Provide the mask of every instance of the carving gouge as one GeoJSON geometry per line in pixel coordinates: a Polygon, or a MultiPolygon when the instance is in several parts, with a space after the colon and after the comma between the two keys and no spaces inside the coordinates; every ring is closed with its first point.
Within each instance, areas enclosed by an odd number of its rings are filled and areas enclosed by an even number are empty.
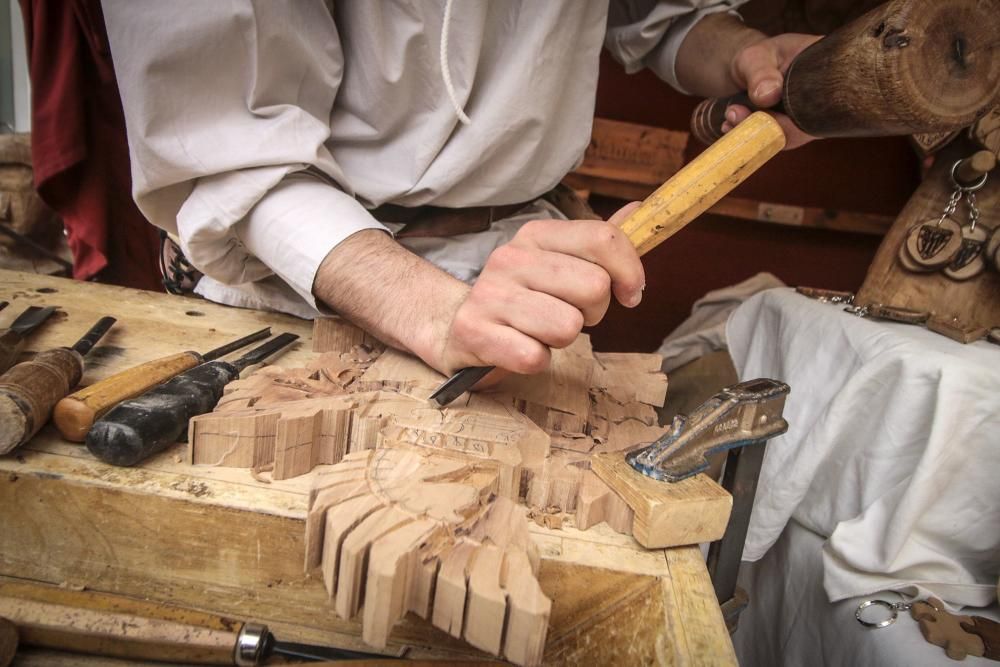
{"type": "Polygon", "coordinates": [[[277,655],[314,661],[325,660],[393,659],[389,656],[351,650],[278,641],[265,625],[254,623],[240,623],[219,617],[219,627],[207,627],[166,619],[145,617],[116,610],[112,607],[97,609],[71,606],[21,598],[0,596],[0,615],[16,625],[22,644],[45,648],[122,658],[132,661],[167,661],[191,664],[250,665],[265,664],[271,656],[277,655]]]}
{"type": "Polygon", "coordinates": [[[15,365],[0,377],[0,454],[4,454],[23,444],[40,429],[49,418],[54,405],[78,383],[83,373],[84,357],[116,321],[114,317],[103,317],[71,348],[61,347],[41,352],[32,359],[15,365]]]}
{"type": "MultiPolygon", "coordinates": [[[[764,112],[756,112],[690,162],[652,194],[622,222],[621,227],[636,248],[640,256],[648,252],[680,230],[742,182],[784,147],[786,139],[781,128],[774,119],[764,112]]],[[[490,371],[493,367],[471,367],[459,371],[435,391],[430,398],[443,407],[471,388],[490,371]]]]}
{"type": "Polygon", "coordinates": [[[18,356],[23,348],[28,336],[43,323],[56,311],[56,307],[45,307],[31,306],[19,315],[0,338],[0,372],[4,372],[16,362],[18,356]]]}
{"type": "Polygon", "coordinates": [[[104,379],[71,394],[58,402],[53,413],[53,420],[63,437],[73,442],[83,442],[95,420],[120,402],[136,396],[165,381],[201,363],[214,360],[251,343],[268,337],[271,331],[269,327],[202,354],[192,351],[188,351],[144,363],[104,379]]]}
{"type": "Polygon", "coordinates": [[[194,367],[137,397],[129,399],[119,404],[94,423],[86,437],[86,444],[89,451],[104,462],[121,466],[131,466],[185,438],[190,418],[210,411],[221,398],[225,385],[238,378],[241,370],[259,362],[290,344],[299,337],[295,334],[283,333],[251,351],[235,361],[211,361],[194,367]]]}

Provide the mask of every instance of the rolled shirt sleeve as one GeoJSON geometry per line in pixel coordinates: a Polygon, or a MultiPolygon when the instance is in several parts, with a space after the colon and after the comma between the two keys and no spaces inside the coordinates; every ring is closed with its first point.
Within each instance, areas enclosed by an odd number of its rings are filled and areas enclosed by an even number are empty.
{"type": "Polygon", "coordinates": [[[605,39],[605,47],[624,67],[627,73],[633,73],[647,67],[678,91],[689,94],[679,83],[675,67],[677,54],[686,36],[696,23],[706,16],[714,13],[727,12],[739,17],[735,10],[749,0],[611,0],[609,8],[608,27],[605,39]]]}
{"type": "Polygon", "coordinates": [[[103,7],[125,114],[133,176],[133,194],[140,209],[153,224],[178,234],[185,254],[198,269],[223,284],[242,284],[278,275],[309,303],[315,305],[311,292],[315,271],[331,248],[360,229],[383,228],[355,201],[350,184],[326,145],[330,137],[330,117],[343,73],[343,58],[336,26],[322,0],[203,2],[199,0],[104,0],[103,7]]]}

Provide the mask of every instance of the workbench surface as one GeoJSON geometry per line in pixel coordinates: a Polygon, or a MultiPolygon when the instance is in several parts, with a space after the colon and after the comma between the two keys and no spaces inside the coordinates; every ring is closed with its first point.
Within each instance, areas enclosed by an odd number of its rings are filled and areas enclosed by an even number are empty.
{"type": "MultiPolygon", "coordinates": [[[[304,518],[312,473],[285,481],[260,481],[249,470],[184,464],[186,445],[178,444],[136,468],[119,468],[99,463],[84,447],[63,441],[50,424],[23,448],[0,458],[0,575],[149,599],[270,625],[280,639],[362,648],[359,623],[340,620],[328,603],[320,575],[303,573],[304,518]]],[[[651,551],[601,525],[586,531],[530,526],[543,558],[539,580],[553,602],[545,664],[736,664],[733,650],[699,548],[691,547],[651,551]]],[[[300,334],[302,342],[275,360],[283,366],[303,365],[311,356],[311,323],[282,315],[224,307],[201,300],[0,270],[0,298],[12,302],[0,316],[3,327],[28,305],[59,305],[61,310],[28,341],[31,352],[72,343],[102,315],[114,315],[119,321],[88,357],[83,385],[144,361],[186,350],[204,351],[270,324],[274,333],[290,331],[300,334]]],[[[412,615],[396,626],[389,648],[397,653],[407,646],[412,656],[451,657],[483,655],[412,615]]]]}

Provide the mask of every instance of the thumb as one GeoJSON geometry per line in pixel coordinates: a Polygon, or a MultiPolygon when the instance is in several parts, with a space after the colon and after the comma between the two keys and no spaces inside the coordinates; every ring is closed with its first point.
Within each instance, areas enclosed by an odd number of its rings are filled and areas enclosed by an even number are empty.
{"type": "Polygon", "coordinates": [[[735,81],[748,92],[750,99],[757,107],[764,108],[773,106],[780,101],[783,76],[779,68],[779,54],[766,39],[741,51],[734,60],[732,73],[735,81]]]}

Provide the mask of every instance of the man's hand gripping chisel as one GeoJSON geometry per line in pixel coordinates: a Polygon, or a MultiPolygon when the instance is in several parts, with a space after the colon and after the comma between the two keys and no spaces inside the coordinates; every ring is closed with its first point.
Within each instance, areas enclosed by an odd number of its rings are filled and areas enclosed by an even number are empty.
{"type": "Polygon", "coordinates": [[[185,438],[189,420],[193,417],[210,411],[219,401],[227,384],[238,378],[242,370],[265,359],[295,341],[299,336],[285,332],[260,346],[235,361],[213,361],[196,366],[139,396],[122,402],[96,421],[86,436],[86,446],[91,453],[104,462],[121,466],[131,466],[185,438]]]}
{"type": "Polygon", "coordinates": [[[268,327],[203,354],[193,351],[184,352],[143,363],[92,384],[69,395],[58,402],[53,412],[53,421],[64,438],[73,442],[83,442],[94,421],[120,402],[139,395],[153,387],[201,363],[214,360],[254,342],[267,338],[271,334],[268,327]]]}
{"type": "MultiPolygon", "coordinates": [[[[785,144],[785,135],[776,121],[765,112],[756,112],[694,159],[652,194],[621,223],[621,227],[641,256],[673,235],[727,194],[783,148],[785,144]]],[[[491,371],[493,367],[470,367],[459,371],[439,387],[430,398],[443,407],[471,388],[491,371]]]]}
{"type": "Polygon", "coordinates": [[[116,321],[114,317],[103,317],[72,347],[61,347],[39,352],[33,359],[17,364],[0,376],[0,454],[4,454],[25,443],[47,422],[55,404],[77,385],[83,375],[84,357],[116,321]]]}

